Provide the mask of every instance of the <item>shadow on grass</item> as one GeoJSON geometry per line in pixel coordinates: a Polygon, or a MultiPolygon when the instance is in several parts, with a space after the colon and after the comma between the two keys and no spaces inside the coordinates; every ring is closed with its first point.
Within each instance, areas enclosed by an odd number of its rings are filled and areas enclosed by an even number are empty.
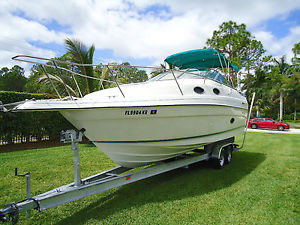
{"type": "Polygon", "coordinates": [[[202,195],[231,186],[233,184],[249,174],[260,164],[265,160],[266,156],[260,153],[240,152],[235,154],[232,163],[221,170],[212,169],[208,162],[201,162],[187,169],[182,168],[124,186],[89,205],[83,209],[75,213],[71,216],[59,222],[58,225],[67,224],[84,224],[90,219],[101,221],[110,215],[122,210],[132,208],[138,208],[148,203],[178,200],[190,197],[202,195]]]}

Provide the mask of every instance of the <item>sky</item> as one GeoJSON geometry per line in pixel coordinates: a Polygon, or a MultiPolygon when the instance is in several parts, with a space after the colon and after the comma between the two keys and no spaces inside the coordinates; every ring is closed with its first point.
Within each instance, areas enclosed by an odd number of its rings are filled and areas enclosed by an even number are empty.
{"type": "Polygon", "coordinates": [[[182,51],[203,48],[207,39],[212,37],[213,31],[218,29],[221,24],[230,20],[234,21],[238,24],[244,23],[255,38],[263,43],[268,55],[279,57],[285,54],[289,60],[293,55],[291,50],[296,42],[300,42],[300,0],[218,0],[104,0],[0,0],[0,68],[5,67],[10,68],[16,64],[25,68],[28,77],[31,65],[14,61],[12,57],[18,54],[23,54],[48,58],[61,56],[67,52],[63,41],[67,38],[77,38],[87,46],[95,45],[94,63],[123,62],[128,62],[132,65],[153,66],[159,65],[169,55],[182,51]]]}

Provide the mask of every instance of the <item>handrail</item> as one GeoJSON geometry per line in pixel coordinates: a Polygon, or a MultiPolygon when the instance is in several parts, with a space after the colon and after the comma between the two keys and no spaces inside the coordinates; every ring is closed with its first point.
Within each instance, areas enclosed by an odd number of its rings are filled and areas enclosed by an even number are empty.
{"type": "Polygon", "coordinates": [[[20,57],[30,58],[42,60],[49,61],[54,61],[59,63],[71,65],[78,66],[98,66],[103,67],[107,66],[114,67],[118,67],[135,68],[141,68],[154,69],[158,69],[161,67],[143,66],[136,66],[132,65],[128,66],[129,65],[124,65],[114,64],[116,65],[110,64],[83,64],[71,62],[54,59],[39,57],[32,56],[26,55],[17,55],[11,58],[13,59],[13,60],[25,62],[37,64],[41,64],[40,63],[27,60],[21,59],[17,59],[20,57]]]}
{"type": "Polygon", "coordinates": [[[111,71],[107,65],[107,68],[108,70],[115,82],[123,97],[125,98],[125,96],[117,81],[111,71]]]}
{"type": "MultiPolygon", "coordinates": [[[[81,98],[84,96],[82,94],[80,88],[75,77],[73,73],[73,71],[71,71],[71,74],[74,81],[76,85],[76,86],[81,98]]],[[[101,83],[102,85],[102,82],[101,83]]]]}
{"type": "MultiPolygon", "coordinates": [[[[63,61],[52,59],[41,58],[37,57],[22,55],[19,55],[12,57],[12,59],[17,61],[29,63],[35,64],[42,65],[49,67],[56,68],[52,65],[50,65],[43,63],[26,60],[16,58],[18,57],[27,57],[39,59],[44,59],[48,61],[53,61],[58,62],[64,64],[68,64],[72,65],[74,63],[71,63],[63,61]]],[[[114,83],[113,81],[103,79],[94,77],[92,77],[78,73],[75,72],[65,68],[58,66],[56,67],[59,69],[64,70],[68,72],[70,72],[74,74],[79,76],[96,80],[103,81],[107,82],[114,83]]],[[[93,64],[79,64],[75,63],[75,64],[85,66],[93,66],[91,65],[93,64]]],[[[100,66],[98,65],[93,65],[94,66],[100,66]]],[[[104,64],[103,66],[105,66],[104,64]]]]}
{"type": "Polygon", "coordinates": [[[58,91],[53,83],[53,82],[50,78],[45,68],[44,69],[44,65],[41,65],[43,70],[51,84],[57,94],[60,99],[62,99],[58,91]]]}
{"type": "MultiPolygon", "coordinates": [[[[91,79],[98,80],[102,83],[102,81],[103,81],[111,83],[116,83],[119,88],[120,89],[119,85],[116,80],[114,81],[107,80],[99,78],[87,76],[70,70],[56,65],[57,62],[64,64],[75,65],[79,66],[80,65],[88,66],[91,64],[85,64],[71,63],[59,60],[51,59],[50,59],[39,57],[24,55],[18,55],[11,58],[14,60],[24,62],[41,65],[42,68],[47,77],[55,91],[60,99],[62,99],[62,98],[52,81],[47,72],[45,68],[46,65],[46,67],[50,67],[58,71],[60,75],[62,75],[61,70],[63,70],[71,73],[77,88],[80,96],[83,98],[82,93],[76,80],[74,74],[85,78],[91,79]],[[29,60],[19,59],[19,57],[23,57],[36,59],[45,60],[52,62],[55,65],[51,65],[44,63],[31,61],[29,60]]],[[[66,86],[66,84],[62,78],[61,78],[66,91],[71,99],[73,100],[72,96],[66,86]]],[[[125,97],[122,91],[120,90],[122,95],[125,97]]]]}
{"type": "MultiPolygon", "coordinates": [[[[110,68],[112,67],[117,68],[137,68],[156,69],[160,69],[160,67],[146,66],[134,66],[130,65],[110,64],[84,64],[76,63],[65,61],[54,59],[24,55],[17,55],[11,58],[14,60],[29,63],[41,65],[47,77],[50,81],[52,86],[54,85],[51,79],[47,73],[44,67],[50,67],[56,70],[59,70],[59,74],[62,74],[60,70],[62,70],[71,73],[77,88],[79,92],[80,97],[82,97],[82,94],[74,75],[80,76],[86,78],[96,80],[100,80],[102,88],[103,86],[102,81],[110,83],[115,83],[121,94],[125,98],[124,93],[121,88],[118,81],[115,78],[110,68]],[[59,63],[67,65],[78,66],[89,66],[96,67],[107,68],[113,80],[113,81],[95,77],[93,77],[78,73],[66,68],[57,65],[56,63],[59,63]],[[54,65],[50,64],[46,64],[46,62],[38,62],[38,61],[23,59],[26,58],[33,59],[52,62],[54,65]]],[[[173,71],[178,71],[184,73],[191,74],[195,74],[195,73],[184,70],[169,68],[171,69],[165,69],[166,72],[171,72],[179,90],[182,96],[183,92],[173,71]]],[[[212,79],[208,77],[200,76],[202,75],[196,74],[205,79],[209,79],[227,86],[231,88],[235,88],[219,81],[218,80],[212,79]]],[[[71,99],[73,99],[67,87],[65,87],[68,94],[71,99]]],[[[62,99],[56,88],[54,86],[54,90],[55,90],[60,99],[62,99]]],[[[198,68],[192,68],[196,70],[204,68],[206,67],[200,67],[198,68]]],[[[218,71],[215,67],[214,70],[218,71]]],[[[65,86],[65,82],[62,80],[65,86]]],[[[222,67],[223,69],[223,64],[222,67]]]]}
{"type": "Polygon", "coordinates": [[[255,91],[252,96],[252,98],[250,106],[248,113],[246,124],[244,132],[243,143],[242,141],[242,146],[236,149],[238,150],[242,149],[244,146],[247,132],[250,119],[251,115],[254,102],[255,98],[255,93],[256,95],[255,91]]]}
{"type": "Polygon", "coordinates": [[[54,65],[61,77],[61,79],[65,88],[65,89],[69,96],[72,101],[73,99],[67,87],[62,75],[62,74],[60,70],[59,71],[56,64],[54,60],[53,63],[54,65]]]}
{"type": "Polygon", "coordinates": [[[179,85],[178,81],[172,69],[171,70],[172,74],[174,79],[175,80],[179,90],[180,90],[182,97],[183,95],[183,94],[182,90],[179,85]]]}

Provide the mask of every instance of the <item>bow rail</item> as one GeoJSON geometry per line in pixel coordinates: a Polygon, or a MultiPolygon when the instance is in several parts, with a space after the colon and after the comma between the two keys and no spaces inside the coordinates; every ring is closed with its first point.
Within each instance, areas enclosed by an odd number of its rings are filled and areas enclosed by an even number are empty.
{"type": "MultiPolygon", "coordinates": [[[[66,77],[69,79],[71,78],[61,72],[64,71],[70,73],[79,94],[79,97],[83,97],[83,95],[76,79],[76,76],[100,81],[100,86],[104,89],[103,82],[114,83],[119,90],[123,97],[125,98],[124,92],[122,90],[120,86],[121,83],[117,81],[116,77],[112,68],[126,68],[147,69],[151,69],[164,72],[171,72],[178,88],[182,96],[184,95],[177,78],[174,73],[174,71],[190,74],[195,74],[186,70],[171,68],[167,69],[167,68],[162,69],[161,67],[145,66],[122,65],[118,64],[83,64],[60,60],[56,59],[32,56],[28,55],[17,55],[13,57],[12,56],[12,60],[34,64],[40,65],[43,71],[47,78],[60,100],[65,100],[54,85],[53,78],[56,77],[48,73],[45,67],[53,68],[55,72],[59,74],[59,80],[63,85],[69,99],[75,100],[70,91],[70,88],[63,78],[66,77]],[[112,78],[112,81],[110,80],[90,76],[76,72],[71,69],[65,68],[57,64],[62,64],[71,66],[76,67],[99,67],[103,69],[106,68],[108,72],[112,78]]],[[[214,80],[218,82],[218,80],[207,77],[202,77],[205,79],[210,79],[214,80]]],[[[215,68],[209,68],[217,71],[219,71],[215,68]]],[[[206,67],[200,67],[197,69],[202,69],[206,67]]],[[[72,93],[76,94],[73,90],[72,93]]]]}

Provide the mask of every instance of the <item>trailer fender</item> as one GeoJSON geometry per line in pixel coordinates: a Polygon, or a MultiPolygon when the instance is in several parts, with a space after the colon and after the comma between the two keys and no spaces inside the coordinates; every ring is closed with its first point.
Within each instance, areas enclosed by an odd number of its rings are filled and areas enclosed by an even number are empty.
{"type": "Polygon", "coordinates": [[[222,150],[226,151],[228,147],[229,148],[233,148],[234,137],[231,138],[217,142],[214,143],[206,148],[211,150],[211,157],[214,158],[219,159],[221,154],[222,150]]]}

